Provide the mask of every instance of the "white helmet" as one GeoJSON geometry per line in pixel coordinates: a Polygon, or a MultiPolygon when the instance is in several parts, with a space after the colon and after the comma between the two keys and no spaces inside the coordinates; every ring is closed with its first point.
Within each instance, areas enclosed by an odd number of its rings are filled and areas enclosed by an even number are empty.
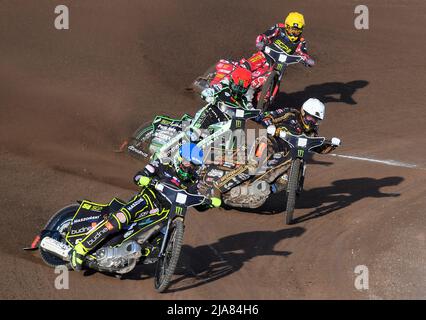
{"type": "Polygon", "coordinates": [[[309,98],[302,106],[301,112],[302,120],[303,124],[307,130],[311,130],[318,126],[319,122],[324,119],[325,115],[325,105],[319,100],[315,98],[309,98]]]}

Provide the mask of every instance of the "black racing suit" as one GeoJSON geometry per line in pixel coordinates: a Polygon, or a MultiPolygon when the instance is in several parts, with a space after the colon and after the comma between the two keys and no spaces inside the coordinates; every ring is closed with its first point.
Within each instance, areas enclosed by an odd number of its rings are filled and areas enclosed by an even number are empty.
{"type": "MultiPolygon", "coordinates": [[[[168,201],[150,187],[143,187],[140,192],[136,195],[118,211],[109,215],[108,218],[98,225],[78,244],[79,250],[86,254],[92,250],[105,240],[109,236],[121,230],[131,224],[134,220],[150,211],[160,211],[169,205],[168,201]]],[[[181,181],[176,175],[175,169],[170,165],[162,164],[157,161],[152,161],[142,170],[137,173],[134,177],[134,182],[139,186],[142,177],[150,179],[154,178],[161,182],[165,182],[186,190],[189,193],[198,194],[197,189],[197,177],[190,181],[181,181]]]]}
{"type": "MultiPolygon", "coordinates": [[[[305,134],[307,136],[314,137],[318,136],[318,126],[313,128],[310,130],[306,130],[302,123],[300,111],[292,108],[283,108],[265,114],[260,123],[266,127],[273,125],[277,128],[274,136],[268,135],[269,146],[268,147],[268,154],[273,154],[273,155],[268,162],[268,167],[276,167],[280,169],[270,171],[269,176],[263,177],[271,183],[289,169],[291,162],[288,144],[279,137],[280,131],[284,130],[292,134],[297,135],[305,134]]],[[[337,147],[326,141],[324,144],[311,150],[317,153],[324,154],[329,153],[337,147]]],[[[284,189],[287,181],[280,179],[273,185],[272,192],[278,192],[284,189]]]]}
{"type": "MultiPolygon", "coordinates": [[[[221,83],[205,90],[202,93],[201,97],[209,103],[195,115],[194,119],[191,125],[194,129],[199,129],[203,131],[199,134],[203,139],[210,134],[205,131],[210,125],[217,123],[227,121],[235,117],[235,111],[239,109],[246,110],[253,109],[253,106],[251,102],[252,97],[252,93],[249,88],[249,92],[247,94],[240,96],[235,96],[230,87],[228,80],[223,80],[221,83]],[[202,95],[207,90],[213,90],[213,94],[208,96],[202,95]],[[233,108],[223,108],[222,103],[223,103],[233,108]]],[[[195,137],[192,141],[196,141],[199,137],[195,137]]]]}

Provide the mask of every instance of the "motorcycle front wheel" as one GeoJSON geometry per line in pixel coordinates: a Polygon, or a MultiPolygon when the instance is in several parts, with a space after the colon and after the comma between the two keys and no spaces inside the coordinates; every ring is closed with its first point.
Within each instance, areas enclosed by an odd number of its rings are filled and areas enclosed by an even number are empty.
{"type": "Polygon", "coordinates": [[[292,224],[295,205],[298,187],[299,183],[300,173],[301,159],[294,159],[291,166],[289,178],[287,190],[286,217],[286,224],[288,225],[292,224]]]}
{"type": "Polygon", "coordinates": [[[167,289],[170,284],[171,280],[176,268],[180,255],[181,249],[183,242],[184,228],[184,224],[182,220],[178,219],[173,222],[171,226],[171,230],[168,237],[169,238],[164,240],[167,241],[163,254],[160,256],[156,266],[155,275],[154,285],[157,292],[163,292],[167,289]]]}

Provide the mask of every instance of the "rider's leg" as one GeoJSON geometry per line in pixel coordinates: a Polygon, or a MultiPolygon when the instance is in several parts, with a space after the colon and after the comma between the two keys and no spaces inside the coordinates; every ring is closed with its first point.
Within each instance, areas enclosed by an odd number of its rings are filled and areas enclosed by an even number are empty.
{"type": "Polygon", "coordinates": [[[209,133],[207,129],[210,125],[215,123],[220,122],[223,116],[221,111],[214,105],[208,105],[198,112],[191,123],[191,125],[187,128],[190,133],[190,137],[192,142],[196,143],[205,138],[209,133]]]}
{"type": "Polygon", "coordinates": [[[75,246],[71,253],[71,265],[75,271],[81,270],[84,258],[87,254],[94,249],[108,237],[120,231],[124,227],[128,226],[131,222],[133,220],[142,213],[153,209],[152,201],[147,201],[145,197],[141,193],[137,195],[117,212],[110,214],[107,220],[105,220],[90,231],[88,235],[75,246]]]}
{"type": "Polygon", "coordinates": [[[265,56],[261,51],[254,53],[250,58],[246,59],[245,58],[241,59],[239,63],[244,66],[248,69],[253,72],[257,71],[260,67],[261,68],[267,61],[265,56]]]}

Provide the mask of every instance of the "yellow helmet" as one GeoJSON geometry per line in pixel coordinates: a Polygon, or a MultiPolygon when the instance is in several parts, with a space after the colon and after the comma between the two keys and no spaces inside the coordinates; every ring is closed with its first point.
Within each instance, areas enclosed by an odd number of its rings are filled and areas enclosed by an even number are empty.
{"type": "Polygon", "coordinates": [[[297,12],[290,12],[286,18],[285,21],[285,30],[286,34],[290,40],[290,41],[295,42],[299,39],[303,31],[305,24],[304,16],[301,14],[297,12]]]}

